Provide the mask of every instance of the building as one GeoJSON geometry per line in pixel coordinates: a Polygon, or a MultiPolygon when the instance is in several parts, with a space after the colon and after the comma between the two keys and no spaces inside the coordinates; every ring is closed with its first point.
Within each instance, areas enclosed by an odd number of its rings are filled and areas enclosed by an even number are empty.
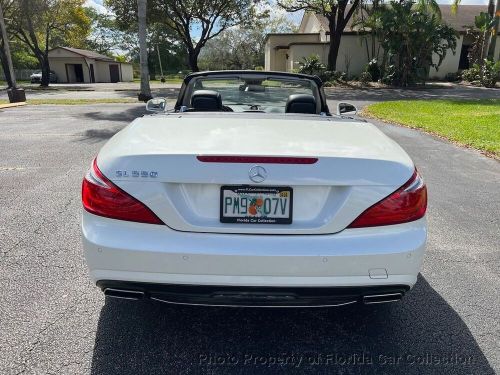
{"type": "Polygon", "coordinates": [[[66,47],[57,47],[49,51],[49,62],[51,70],[55,72],[59,83],[89,83],[106,82],[110,83],[121,82],[128,82],[133,81],[133,69],[131,64],[118,62],[111,58],[92,51],[66,47]]]}
{"type": "MultiPolygon", "coordinates": [[[[305,12],[297,33],[275,33],[267,35],[265,46],[265,69],[272,71],[292,71],[299,68],[299,62],[304,57],[308,57],[312,55],[318,55],[323,63],[327,64],[330,38],[328,20],[321,15],[305,12]]],[[[474,17],[482,11],[486,12],[488,7],[481,5],[460,5],[457,14],[452,14],[450,5],[440,5],[443,21],[459,32],[456,53],[449,51],[438,70],[432,67],[429,74],[430,78],[442,79],[449,73],[455,73],[459,70],[468,68],[467,54],[472,42],[472,37],[466,34],[466,26],[474,25],[474,17]]],[[[337,62],[337,70],[347,72],[351,75],[359,75],[364,69],[369,60],[367,46],[371,46],[370,35],[362,33],[352,26],[352,18],[345,29],[341,40],[337,62]]],[[[495,56],[500,56],[500,36],[497,36],[495,56]]]]}

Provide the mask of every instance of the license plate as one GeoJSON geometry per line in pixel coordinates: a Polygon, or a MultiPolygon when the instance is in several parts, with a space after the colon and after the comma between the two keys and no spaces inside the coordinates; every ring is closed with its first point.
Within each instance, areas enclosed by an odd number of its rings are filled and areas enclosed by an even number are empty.
{"type": "Polygon", "coordinates": [[[221,186],[220,214],[220,221],[224,223],[265,224],[292,224],[292,199],[293,193],[292,188],[288,187],[225,186],[221,186]]]}

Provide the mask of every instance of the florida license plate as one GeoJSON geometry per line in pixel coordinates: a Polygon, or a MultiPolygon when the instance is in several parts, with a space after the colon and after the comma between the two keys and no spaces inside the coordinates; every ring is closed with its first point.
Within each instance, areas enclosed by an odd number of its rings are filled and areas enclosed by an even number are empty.
{"type": "Polygon", "coordinates": [[[289,187],[232,186],[221,186],[220,214],[220,222],[227,223],[260,224],[292,224],[292,218],[293,190],[289,187]]]}

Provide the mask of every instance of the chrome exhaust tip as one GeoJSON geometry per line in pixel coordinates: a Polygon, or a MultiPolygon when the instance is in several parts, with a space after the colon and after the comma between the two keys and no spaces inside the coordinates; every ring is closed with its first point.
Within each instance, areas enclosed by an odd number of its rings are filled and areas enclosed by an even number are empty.
{"type": "Polygon", "coordinates": [[[387,294],[369,295],[363,296],[363,303],[366,304],[376,304],[383,303],[396,302],[401,300],[404,294],[400,293],[390,293],[392,294],[387,294]]]}
{"type": "Polygon", "coordinates": [[[126,290],[110,288],[105,288],[103,292],[104,292],[105,295],[113,298],[117,298],[131,300],[139,300],[144,298],[145,296],[144,292],[140,291],[130,290],[126,290]]]}

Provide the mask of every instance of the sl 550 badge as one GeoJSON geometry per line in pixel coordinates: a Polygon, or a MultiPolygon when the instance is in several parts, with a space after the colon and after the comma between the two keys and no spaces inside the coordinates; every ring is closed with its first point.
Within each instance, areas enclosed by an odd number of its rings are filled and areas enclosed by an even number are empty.
{"type": "Polygon", "coordinates": [[[130,177],[137,178],[156,178],[158,177],[158,173],[157,171],[153,171],[135,170],[128,172],[130,171],[122,170],[118,170],[115,172],[115,176],[119,178],[126,178],[130,177]]]}

